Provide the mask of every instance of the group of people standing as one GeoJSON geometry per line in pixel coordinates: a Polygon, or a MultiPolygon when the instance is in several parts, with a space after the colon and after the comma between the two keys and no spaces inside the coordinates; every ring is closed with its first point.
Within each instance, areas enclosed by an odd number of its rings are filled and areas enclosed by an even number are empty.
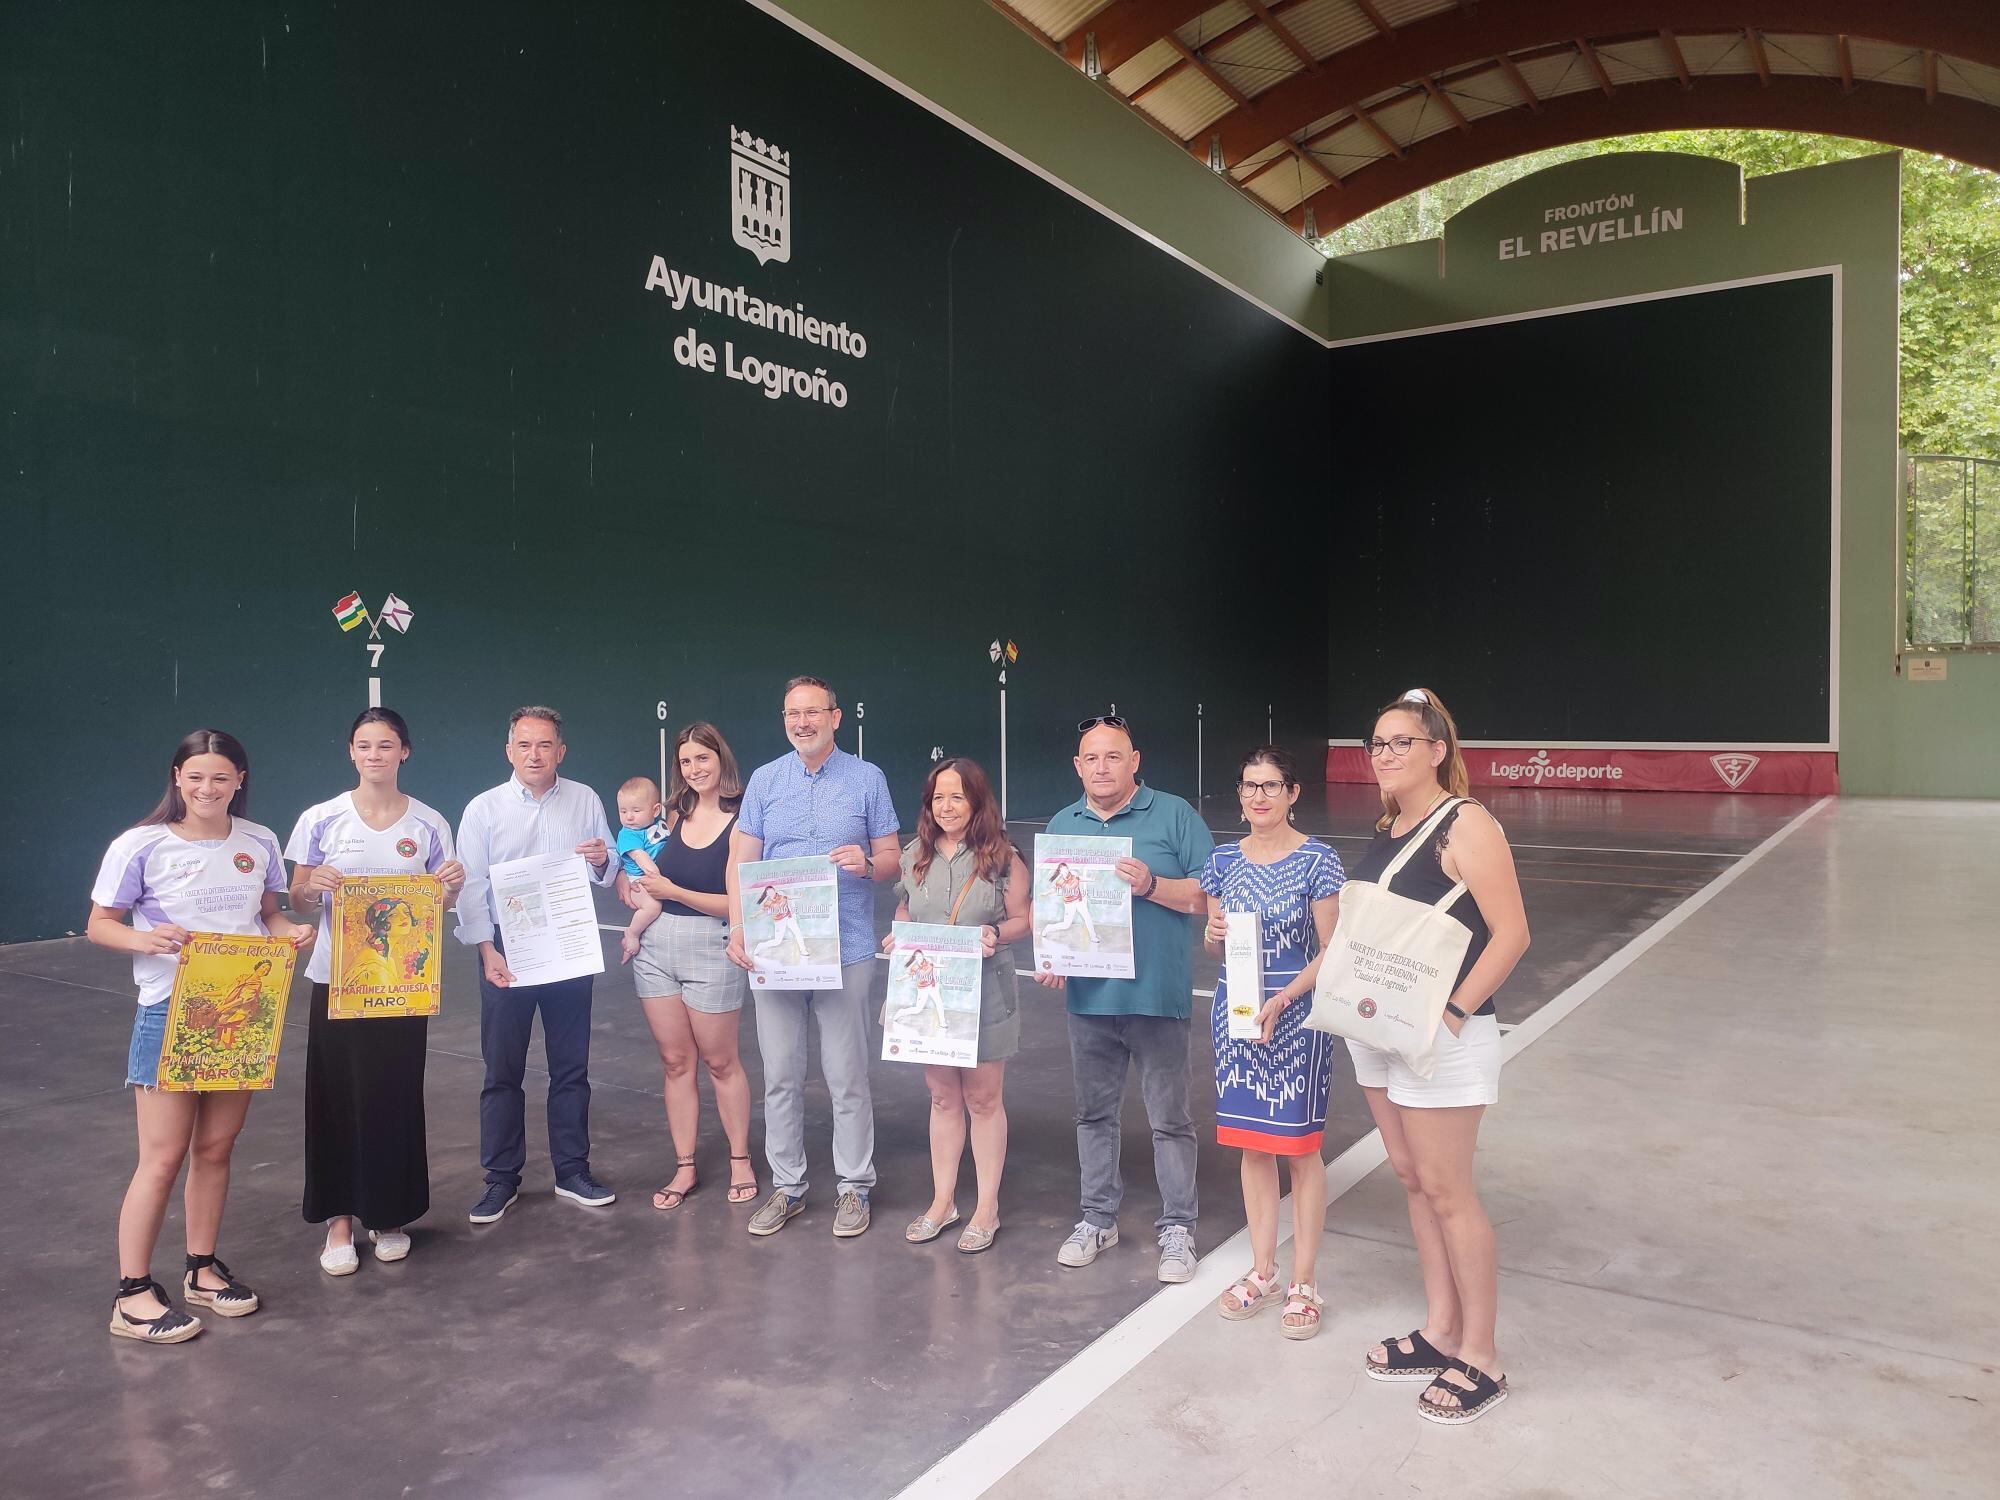
{"type": "MultiPolygon", "coordinates": [[[[547,1122],[556,1195],[591,1208],[616,1201],[591,1168],[589,1141],[591,978],[523,985],[509,969],[489,872],[503,861],[572,850],[635,914],[620,944],[661,1059],[675,1170],[650,1201],[670,1213],[696,1192],[697,1066],[707,1069],[729,1154],[728,1202],[749,1206],[748,1233],[775,1235],[807,1204],[804,1093],[810,1027],[833,1106],[834,1236],[865,1233],[876,1179],[871,1088],[875,883],[894,881],[898,920],[977,927],[984,956],[976,1067],[926,1066],[933,1187],[904,1238],[925,1244],[958,1223],[962,1156],[972,1148],[976,1197],[955,1247],[977,1255],[999,1235],[1006,1063],[1019,1050],[1021,1003],[1013,945],[1030,934],[1029,876],[981,767],[961,757],[938,762],[923,784],[915,836],[905,843],[883,772],[836,746],[841,706],[827,682],[803,675],[786,684],[781,721],[792,750],[742,779],[726,739],[707,722],[680,731],[665,794],[641,777],[620,787],[618,838],[595,791],[558,774],[566,749],[559,712],[537,705],[511,715],[504,749],[513,774],[467,804],[457,828],[397,786],[412,734],[393,709],[363,711],[348,738],[355,788],[303,812],[282,852],[274,832],[247,820],[249,756],[231,735],[199,730],[177,748],[161,805],[109,848],[92,894],[89,940],[132,955],[139,999],[126,1070],[136,1103],[140,1159],[118,1220],[121,1279],[109,1331],[141,1342],[178,1343],[202,1331],[150,1272],[173,1181],[187,1161],[184,1301],[228,1317],[255,1312],[259,1297],[215,1256],[232,1148],[250,1103],[248,1092],[168,1093],[155,1088],[177,950],[193,930],[284,938],[310,953],[303,1217],[325,1227],[319,1263],[330,1276],[357,1270],[361,1227],[379,1260],[401,1260],[430,1201],[422,1084],[429,1023],[422,1016],[331,1022],[325,930],[330,896],[345,876],[429,873],[438,879],[479,962],[483,1192],[467,1217],[489,1225],[517,1202],[526,1157],[524,1080],[533,1021],[541,1015],[548,1074],[547,1122]],[[738,869],[747,861],[823,856],[836,869],[842,982],[825,990],[758,990],[753,1014],[763,1069],[768,1193],[759,1199],[737,1025],[756,958],[745,946],[738,869]]],[[[1236,784],[1247,833],[1220,849],[1187,801],[1144,784],[1131,725],[1114,714],[1083,720],[1074,762],[1083,796],[1048,820],[1049,832],[1130,838],[1116,874],[1132,889],[1134,978],[1034,976],[1066,997],[1075,1092],[1082,1217],[1056,1253],[1061,1266],[1082,1268],[1119,1242],[1121,1105],[1133,1066],[1153,1135],[1159,1280],[1183,1283],[1195,1274],[1197,1142],[1188,1100],[1194,931],[1219,948],[1228,911],[1257,911],[1265,950],[1259,1041],[1228,1037],[1226,980],[1213,1003],[1219,1141],[1239,1148],[1255,1264],[1222,1297],[1221,1315],[1244,1320],[1279,1300],[1285,1337],[1313,1337],[1322,1314],[1314,1264],[1326,1201],[1319,1159],[1331,1071],[1329,1038],[1302,1025],[1345,879],[1377,878],[1437,806],[1466,794],[1454,725],[1435,697],[1418,689],[1382,712],[1370,745],[1386,813],[1355,871],[1291,824],[1300,781],[1289,755],[1269,745],[1244,758],[1236,784]],[[1291,1279],[1277,1275],[1278,1157],[1291,1161],[1296,1227],[1291,1279]]],[[[1465,887],[1454,910],[1474,932],[1432,1079],[1417,1079],[1388,1056],[1350,1043],[1357,1075],[1407,1193],[1427,1293],[1424,1325],[1367,1353],[1370,1377],[1428,1380],[1421,1409],[1435,1421],[1470,1421],[1506,1394],[1495,1351],[1493,1237],[1471,1183],[1478,1116],[1497,1096],[1498,1036],[1489,999],[1527,946],[1527,930],[1504,836],[1484,809],[1461,799],[1424,834],[1433,850],[1399,867],[1398,893],[1465,887]]]]}

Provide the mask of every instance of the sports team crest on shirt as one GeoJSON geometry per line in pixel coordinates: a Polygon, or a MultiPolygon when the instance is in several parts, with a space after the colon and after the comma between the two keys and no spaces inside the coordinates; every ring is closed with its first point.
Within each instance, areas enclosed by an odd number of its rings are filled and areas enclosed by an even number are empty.
{"type": "Polygon", "coordinates": [[[417,846],[414,840],[406,837],[398,840],[395,846],[396,853],[401,857],[407,859],[416,857],[417,851],[417,846]]]}
{"type": "Polygon", "coordinates": [[[255,864],[253,857],[246,853],[239,852],[233,856],[232,864],[240,873],[249,874],[254,870],[255,864]]]}

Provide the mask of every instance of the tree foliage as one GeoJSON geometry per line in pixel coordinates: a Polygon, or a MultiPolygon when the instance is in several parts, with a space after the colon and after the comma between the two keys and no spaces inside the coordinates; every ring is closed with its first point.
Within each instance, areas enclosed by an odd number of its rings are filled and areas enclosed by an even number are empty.
{"type": "MultiPolygon", "coordinates": [[[[1945,158],[1902,151],[1900,444],[1906,451],[2000,457],[2000,175],[1945,158]]],[[[1475,170],[1391,203],[1322,239],[1323,248],[1336,255],[1437,237],[1452,214],[1500,186],[1561,162],[1622,151],[1657,150],[1709,156],[1734,162],[1752,177],[1881,152],[1880,145],[1846,138],[1748,130],[1685,130],[1608,139],[1555,148],[1475,170]]]]}

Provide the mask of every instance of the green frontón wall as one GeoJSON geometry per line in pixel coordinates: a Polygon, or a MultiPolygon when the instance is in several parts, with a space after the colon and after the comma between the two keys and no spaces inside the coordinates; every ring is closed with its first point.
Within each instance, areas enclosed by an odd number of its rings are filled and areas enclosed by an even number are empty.
{"type": "MultiPolygon", "coordinates": [[[[1827,266],[1841,267],[1841,339],[1838,735],[1842,791],[1849,795],[2000,796],[2000,760],[1989,747],[2000,718],[2000,656],[1954,655],[1945,683],[1910,683],[1898,671],[1900,602],[1896,400],[1899,173],[1894,153],[1744,181],[1733,167],[1699,158],[1636,153],[1564,164],[1498,190],[1455,216],[1441,240],[1345,258],[1329,264],[1331,336],[1345,339],[1827,266]],[[1614,219],[1669,203],[1684,206],[1681,228],[1543,252],[1540,234],[1608,215],[1548,221],[1549,208],[1597,202],[1627,193],[1636,201],[1614,219]],[[1522,240],[1531,254],[1502,256],[1501,245],[1522,240]]],[[[1732,600],[1709,595],[1700,576],[1688,580],[1694,606],[1726,611],[1732,600]]],[[[1506,371],[1465,371],[1469,394],[1506,371]]]]}
{"type": "MultiPolygon", "coordinates": [[[[0,167],[0,493],[9,523],[15,628],[9,679],[37,771],[9,792],[0,938],[79,929],[102,848],[153,804],[174,742],[196,725],[231,729],[252,751],[252,817],[285,833],[302,807],[352,784],[343,739],[370,677],[364,630],[342,633],[330,609],[352,589],[373,609],[392,590],[415,609],[407,636],[383,629],[382,695],[414,724],[407,789],[451,814],[503,775],[504,716],[516,703],[552,701],[569,717],[569,771],[604,792],[658,764],[660,728],[712,717],[749,765],[781,753],[780,688],[797,671],[829,677],[850,708],[840,739],[885,766],[906,828],[934,748],[998,763],[997,636],[1021,646],[1008,680],[1011,813],[1042,817],[1075,796],[1073,721],[1115,705],[1136,723],[1149,781],[1177,792],[1217,787],[1274,716],[1280,739],[1307,748],[1323,737],[1325,600],[1303,571],[1246,597],[1239,507],[1294,488],[1328,395],[1323,350],[1302,334],[748,4],[257,9],[42,3],[0,17],[0,106],[10,124],[0,167]],[[732,239],[732,126],[790,152],[790,255],[766,264],[732,239]],[[776,400],[740,374],[746,356],[801,373],[776,400]],[[803,338],[769,326],[777,308],[836,325],[803,338]]],[[[1324,551],[1318,511],[1292,521],[1292,556],[1324,551]]]]}

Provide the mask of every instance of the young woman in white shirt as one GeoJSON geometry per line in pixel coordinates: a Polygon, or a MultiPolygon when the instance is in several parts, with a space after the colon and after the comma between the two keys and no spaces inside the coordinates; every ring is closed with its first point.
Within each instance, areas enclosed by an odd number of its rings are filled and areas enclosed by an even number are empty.
{"type": "MultiPolygon", "coordinates": [[[[398,789],[399,771],[411,752],[407,723],[395,710],[373,706],[360,714],[349,731],[348,754],[359,777],[355,788],[301,813],[284,852],[294,863],[290,899],[294,912],[315,914],[322,938],[306,969],[309,982],[303,1218],[327,1225],[318,1260],[327,1274],[341,1277],[359,1269],[356,1222],[367,1226],[377,1260],[401,1261],[412,1248],[406,1227],[429,1210],[429,1189],[424,1091],[428,1017],[405,1016],[334,1020],[329,1018],[331,896],[344,876],[436,875],[450,904],[465,880],[446,818],[398,789]]],[[[385,937],[384,953],[367,955],[379,971],[392,957],[385,937]]]]}
{"type": "Polygon", "coordinates": [[[276,937],[306,948],[316,931],[280,916],[283,866],[275,833],[242,817],[247,804],[248,756],[240,742],[221,731],[199,730],[184,738],[173,757],[166,795],[147,819],[112,842],[96,878],[86,936],[96,946],[132,954],[139,1006],[128,1051],[127,1082],[135,1091],[139,1160],[119,1215],[118,1239],[121,1279],[109,1326],[112,1335],[152,1343],[181,1343],[202,1331],[198,1317],[175,1310],[149,1268],[168,1200],[184,1159],[189,1164],[184,1198],[187,1256],[182,1284],[185,1301],[233,1318],[257,1311],[260,1299],[215,1256],[233,1149],[252,1096],[249,1091],[161,1092],[156,1086],[177,954],[193,931],[276,937]]]}

